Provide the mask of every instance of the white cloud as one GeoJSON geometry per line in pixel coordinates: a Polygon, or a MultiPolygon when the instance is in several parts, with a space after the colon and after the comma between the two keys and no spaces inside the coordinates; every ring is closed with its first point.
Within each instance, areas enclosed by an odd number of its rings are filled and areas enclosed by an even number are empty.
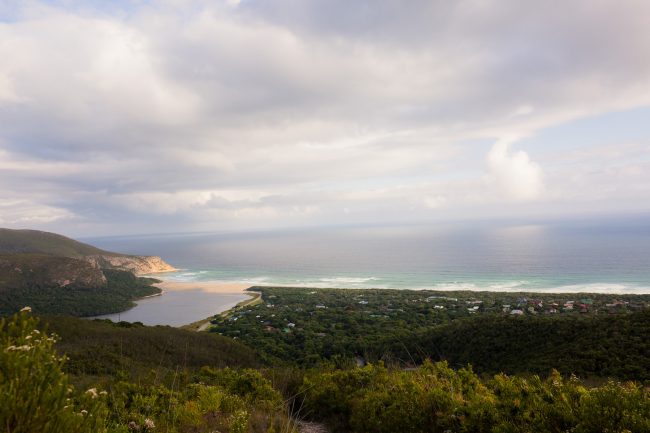
{"type": "Polygon", "coordinates": [[[74,218],[74,215],[65,209],[58,208],[40,204],[21,199],[13,199],[11,200],[0,200],[0,224],[4,226],[20,228],[21,227],[29,227],[36,224],[42,224],[51,223],[59,220],[74,218]]]}
{"type": "Polygon", "coordinates": [[[511,151],[512,144],[517,141],[514,137],[498,139],[489,152],[486,159],[489,173],[489,181],[494,183],[506,197],[517,200],[532,200],[540,197],[544,189],[542,168],[536,163],[531,161],[527,153],[522,151],[511,151]]]}
{"type": "Polygon", "coordinates": [[[638,184],[650,184],[643,160],[649,150],[642,148],[636,166],[622,162],[607,173],[600,168],[608,161],[606,155],[585,159],[568,173],[560,156],[543,160],[516,149],[513,140],[500,139],[485,157],[484,142],[511,130],[529,136],[546,127],[590,115],[650,105],[650,38],[650,3],[638,1],[617,6],[613,20],[611,6],[584,0],[564,5],[562,13],[518,1],[414,2],[407,8],[393,0],[365,2],[290,0],[257,2],[174,1],[120,2],[98,12],[87,2],[34,2],[12,8],[12,18],[0,22],[0,197],[19,198],[47,209],[65,209],[59,220],[82,217],[89,224],[123,224],[114,231],[210,228],[225,224],[288,225],[382,220],[460,216],[525,212],[537,203],[561,214],[566,206],[565,199],[600,202],[604,208],[629,179],[635,178],[634,197],[625,196],[627,210],[650,201],[650,194],[638,184]],[[597,191],[589,184],[610,185],[597,191]]]}

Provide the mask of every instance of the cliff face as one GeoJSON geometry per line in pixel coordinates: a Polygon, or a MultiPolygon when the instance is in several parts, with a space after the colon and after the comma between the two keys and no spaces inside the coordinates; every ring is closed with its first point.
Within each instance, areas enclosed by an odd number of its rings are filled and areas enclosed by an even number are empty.
{"type": "Polygon", "coordinates": [[[173,271],[175,269],[160,258],[155,256],[134,256],[106,251],[84,243],[53,233],[31,230],[16,230],[0,228],[0,254],[37,254],[72,258],[82,260],[99,270],[103,268],[129,271],[135,274],[144,274],[173,271]]]}
{"type": "Polygon", "coordinates": [[[85,261],[72,258],[30,254],[16,254],[14,255],[0,255],[0,290],[37,286],[58,286],[63,287],[70,286],[94,288],[101,288],[106,286],[107,280],[101,269],[85,261]]]}
{"type": "Polygon", "coordinates": [[[137,275],[164,272],[168,272],[177,270],[157,256],[127,256],[105,255],[88,255],[83,258],[96,268],[115,269],[129,271],[137,275]]]}

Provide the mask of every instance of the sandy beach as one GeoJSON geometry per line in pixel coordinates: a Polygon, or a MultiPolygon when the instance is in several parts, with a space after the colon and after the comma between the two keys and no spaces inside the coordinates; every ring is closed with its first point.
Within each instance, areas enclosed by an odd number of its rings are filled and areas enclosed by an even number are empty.
{"type": "Polygon", "coordinates": [[[209,293],[230,294],[240,294],[250,287],[250,284],[235,283],[219,282],[213,281],[193,282],[164,281],[154,285],[160,288],[164,291],[175,291],[194,290],[199,289],[209,293]]]}

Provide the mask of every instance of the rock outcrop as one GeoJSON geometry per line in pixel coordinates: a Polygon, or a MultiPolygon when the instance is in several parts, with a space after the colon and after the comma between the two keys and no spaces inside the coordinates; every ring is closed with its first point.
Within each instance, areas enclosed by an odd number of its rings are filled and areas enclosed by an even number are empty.
{"type": "Polygon", "coordinates": [[[0,291],[7,289],[38,286],[40,287],[55,286],[65,287],[70,286],[96,288],[106,287],[107,280],[101,269],[85,261],[72,258],[30,254],[16,254],[14,255],[0,255],[0,291]]]}
{"type": "Polygon", "coordinates": [[[166,272],[177,270],[157,256],[136,256],[114,255],[89,255],[82,258],[98,268],[109,269],[115,269],[129,271],[137,275],[166,272]]]}

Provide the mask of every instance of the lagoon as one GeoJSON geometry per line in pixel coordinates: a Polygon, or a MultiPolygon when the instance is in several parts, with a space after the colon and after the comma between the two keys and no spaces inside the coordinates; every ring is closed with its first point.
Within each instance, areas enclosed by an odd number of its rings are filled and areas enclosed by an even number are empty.
{"type": "Polygon", "coordinates": [[[165,291],[162,295],[145,298],[136,301],[136,306],[129,310],[119,313],[98,316],[92,318],[103,319],[109,319],[113,321],[140,322],[146,325],[165,325],[177,327],[189,324],[209,317],[227,310],[251,297],[245,294],[234,294],[214,293],[197,288],[189,290],[175,291],[165,291]]]}

